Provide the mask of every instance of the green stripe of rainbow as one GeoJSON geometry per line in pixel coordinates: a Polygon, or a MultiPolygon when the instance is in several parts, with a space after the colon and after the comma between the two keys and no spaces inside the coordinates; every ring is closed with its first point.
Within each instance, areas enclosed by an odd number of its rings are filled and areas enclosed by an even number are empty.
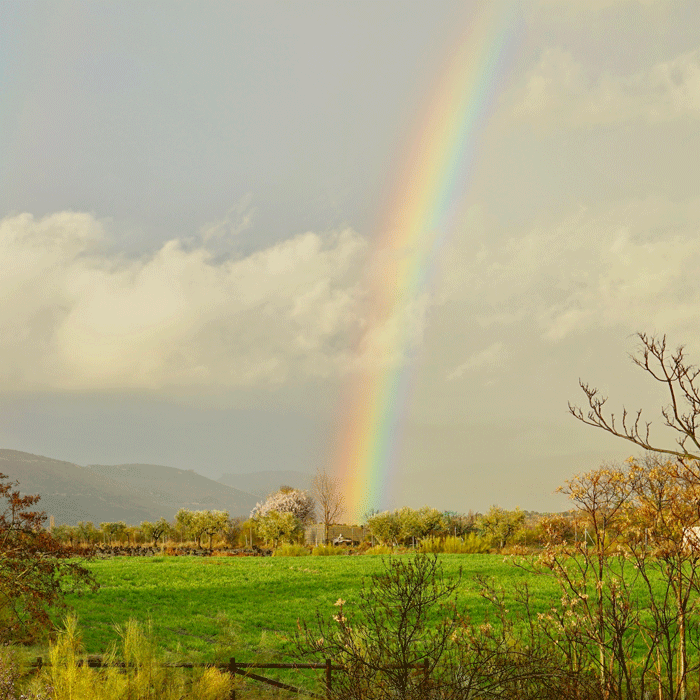
{"type": "Polygon", "coordinates": [[[479,137],[501,82],[519,27],[515,3],[488,1],[480,15],[470,21],[467,33],[461,38],[429,104],[415,137],[410,142],[391,202],[374,247],[370,275],[370,301],[367,315],[370,320],[357,350],[365,359],[362,377],[354,375],[337,444],[333,470],[343,484],[349,518],[360,518],[368,509],[387,507],[396,470],[413,364],[409,359],[415,345],[409,317],[425,301],[435,263],[467,187],[479,137]],[[390,338],[377,346],[376,336],[388,332],[390,338]],[[372,362],[372,354],[383,357],[379,362],[372,362]],[[393,335],[387,326],[394,319],[393,335]]]}

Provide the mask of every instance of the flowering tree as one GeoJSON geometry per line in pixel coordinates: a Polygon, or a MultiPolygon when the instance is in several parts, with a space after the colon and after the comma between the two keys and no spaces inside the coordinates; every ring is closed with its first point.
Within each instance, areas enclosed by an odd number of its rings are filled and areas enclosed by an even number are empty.
{"type": "Polygon", "coordinates": [[[292,513],[300,522],[305,524],[313,521],[315,514],[315,501],[306,491],[285,487],[282,488],[268,497],[265,502],[257,504],[251,513],[251,517],[255,519],[266,516],[272,511],[279,513],[292,513]]]}
{"type": "Polygon", "coordinates": [[[304,524],[312,522],[315,514],[315,503],[313,498],[305,491],[282,486],[279,490],[268,497],[264,503],[258,503],[251,513],[251,518],[256,522],[259,534],[267,541],[276,545],[282,542],[292,542],[300,535],[304,524]]]}

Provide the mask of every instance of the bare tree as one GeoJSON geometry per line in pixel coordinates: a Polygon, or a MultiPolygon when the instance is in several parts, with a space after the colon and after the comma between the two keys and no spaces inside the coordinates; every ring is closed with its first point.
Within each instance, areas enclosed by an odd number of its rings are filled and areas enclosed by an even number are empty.
{"type": "Polygon", "coordinates": [[[676,456],[681,460],[693,461],[700,460],[700,437],[698,433],[700,414],[700,369],[687,361],[683,345],[672,351],[666,346],[666,335],[659,337],[638,332],[640,346],[636,354],[631,355],[632,361],[659,382],[665,385],[669,396],[669,403],[661,409],[665,425],[677,433],[676,447],[665,447],[652,443],[650,435],[650,423],[641,420],[642,409],[637,410],[632,416],[623,406],[621,421],[614,414],[605,410],[607,399],[597,389],[579,379],[579,383],[588,401],[589,409],[586,413],[580,408],[569,403],[569,411],[576,418],[586,424],[597,427],[650,451],[676,456]]]}
{"type": "Polygon", "coordinates": [[[335,478],[329,475],[324,471],[318,470],[312,482],[312,491],[319,509],[319,514],[324,525],[324,543],[328,543],[329,526],[337,522],[343,511],[344,497],[340,489],[339,481],[335,478]]]}

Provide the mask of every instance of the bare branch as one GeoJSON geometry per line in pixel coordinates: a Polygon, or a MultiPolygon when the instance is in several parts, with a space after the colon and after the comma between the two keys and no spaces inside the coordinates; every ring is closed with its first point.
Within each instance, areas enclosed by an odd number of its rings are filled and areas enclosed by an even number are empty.
{"type": "Polygon", "coordinates": [[[657,381],[665,385],[671,402],[660,409],[665,425],[679,434],[676,440],[677,448],[666,447],[652,443],[650,433],[651,422],[641,422],[642,410],[638,409],[631,419],[627,409],[623,407],[621,426],[617,424],[614,413],[605,411],[606,398],[595,388],[579,379],[579,384],[587,398],[589,410],[585,412],[579,407],[569,403],[569,411],[577,420],[626,440],[646,450],[675,456],[685,460],[700,460],[700,436],[698,432],[698,421],[700,417],[700,369],[686,361],[683,345],[669,354],[665,336],[658,337],[638,332],[640,347],[636,354],[630,356],[632,361],[657,381]]]}

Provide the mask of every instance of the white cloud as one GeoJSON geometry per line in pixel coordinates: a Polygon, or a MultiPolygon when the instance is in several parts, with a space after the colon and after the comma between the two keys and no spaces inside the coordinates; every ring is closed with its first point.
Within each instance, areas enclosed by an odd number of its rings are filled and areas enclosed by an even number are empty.
{"type": "Polygon", "coordinates": [[[558,124],[581,127],[639,119],[652,123],[664,122],[682,118],[700,118],[700,49],[685,53],[630,76],[604,74],[593,79],[587,75],[584,67],[568,52],[558,48],[550,48],[544,52],[537,66],[527,74],[524,85],[518,92],[513,111],[517,117],[530,120],[542,127],[558,124]]]}
{"type": "Polygon", "coordinates": [[[343,371],[351,360],[352,342],[363,325],[361,272],[366,251],[366,241],[350,229],[326,234],[306,233],[243,257],[214,258],[204,244],[186,246],[176,239],[166,243],[154,254],[135,261],[109,251],[105,226],[89,214],[61,212],[37,221],[29,213],[0,220],[0,252],[4,269],[0,284],[0,386],[7,390],[42,389],[159,389],[184,386],[225,387],[284,381],[291,377],[323,376],[343,371]]]}
{"type": "Polygon", "coordinates": [[[448,373],[446,377],[448,381],[459,379],[466,373],[485,370],[491,372],[501,369],[507,359],[507,353],[504,344],[500,341],[493,344],[481,351],[473,354],[462,363],[448,373]]]}
{"type": "MultiPolygon", "coordinates": [[[[583,208],[558,223],[533,229],[508,241],[482,246],[477,257],[462,251],[453,251],[450,257],[461,267],[464,281],[460,289],[452,286],[451,302],[460,307],[460,316],[484,326],[499,325],[510,328],[521,323],[538,329],[540,336],[550,341],[557,341],[593,328],[622,328],[626,332],[656,329],[684,337],[700,331],[700,281],[696,273],[700,263],[700,199],[681,203],[662,198],[625,201],[601,212],[583,208]]],[[[464,371],[471,367],[468,359],[464,371]]]]}
{"type": "Polygon", "coordinates": [[[638,5],[647,6],[660,5],[672,2],[672,0],[587,0],[583,3],[576,0],[535,0],[534,4],[538,9],[547,11],[553,7],[560,7],[576,14],[582,14],[599,11],[608,8],[623,5],[638,5]]]}
{"type": "MultiPolygon", "coordinates": [[[[29,213],[0,220],[0,249],[5,271],[0,282],[0,386],[7,390],[62,390],[143,389],[157,391],[186,387],[220,389],[342,375],[355,370],[401,363],[422,340],[428,297],[407,298],[383,313],[369,303],[373,284],[384,288],[386,280],[369,280],[364,267],[369,253],[366,240],[350,229],[323,234],[308,232],[241,257],[230,244],[221,245],[247,216],[245,209],[231,212],[223,223],[207,225],[198,242],[170,240],[153,254],[135,260],[111,251],[105,225],[87,213],[61,212],[36,221],[29,213]]],[[[374,251],[375,261],[383,259],[381,251],[374,251]]]]}

